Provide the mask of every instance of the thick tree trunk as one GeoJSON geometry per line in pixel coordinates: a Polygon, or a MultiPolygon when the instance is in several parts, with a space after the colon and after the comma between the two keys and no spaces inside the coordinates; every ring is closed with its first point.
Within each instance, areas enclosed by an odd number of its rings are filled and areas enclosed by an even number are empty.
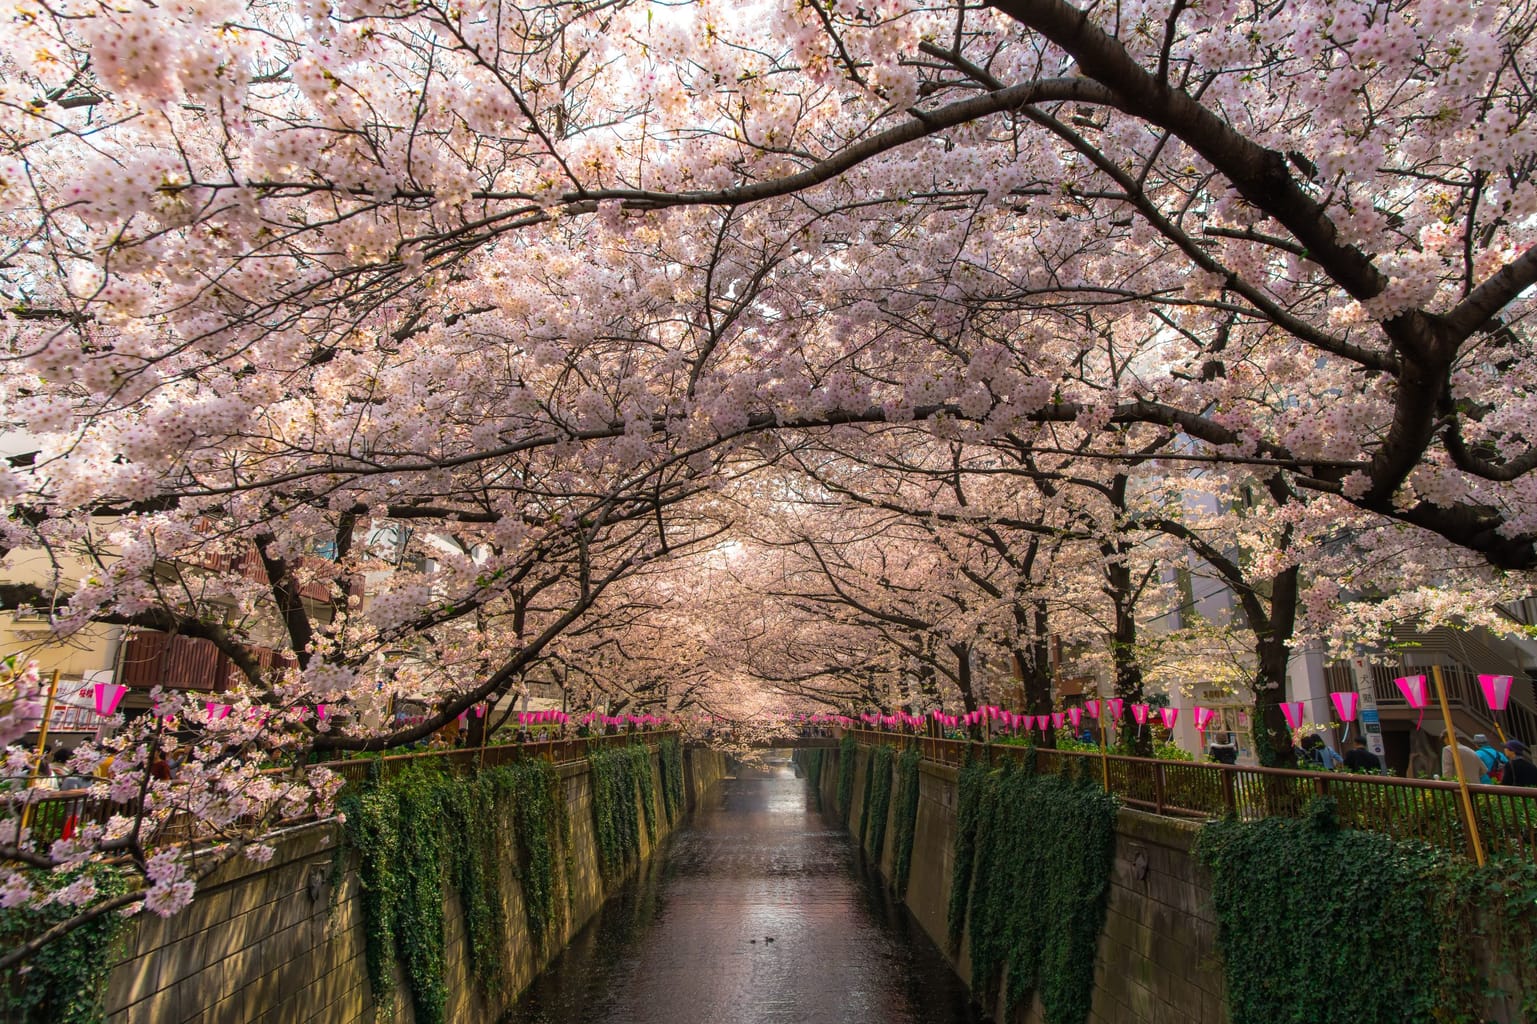
{"type": "MultiPolygon", "coordinates": [[[[956,659],[957,665],[955,675],[956,684],[961,696],[964,709],[968,713],[977,709],[977,700],[974,692],[970,659],[971,649],[967,644],[948,644],[948,648],[956,659]]],[[[979,723],[971,729],[974,737],[980,739],[983,734],[983,728],[979,723]]]]}
{"type": "Polygon", "coordinates": [[[1280,706],[1286,698],[1286,685],[1291,643],[1294,634],[1299,583],[1299,568],[1293,567],[1273,577],[1270,584],[1271,598],[1269,619],[1254,623],[1256,668],[1254,683],[1255,706],[1254,713],[1256,754],[1263,766],[1293,767],[1297,763],[1290,730],[1280,706]]]}
{"type": "MultiPolygon", "coordinates": [[[[1053,710],[1053,682],[1049,654],[1049,618],[1045,601],[1034,601],[1029,606],[1015,603],[1014,614],[1022,643],[1013,653],[1018,673],[1021,679],[1024,698],[1023,713],[1034,716],[1050,715],[1053,710]]],[[[1041,745],[1054,748],[1056,736],[1054,729],[1048,727],[1041,745]]]]}
{"type": "Polygon", "coordinates": [[[1124,701],[1123,718],[1118,724],[1118,747],[1134,756],[1151,756],[1153,746],[1150,730],[1136,726],[1130,717],[1130,705],[1144,702],[1143,676],[1136,655],[1137,629],[1134,612],[1131,572],[1124,564],[1114,563],[1107,568],[1106,573],[1115,613],[1114,630],[1111,640],[1114,675],[1114,695],[1124,701]]]}

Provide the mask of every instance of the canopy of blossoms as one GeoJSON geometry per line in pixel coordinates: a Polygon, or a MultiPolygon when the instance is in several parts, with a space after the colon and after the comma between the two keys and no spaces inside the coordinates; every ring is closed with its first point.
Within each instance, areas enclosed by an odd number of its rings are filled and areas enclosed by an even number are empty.
{"type": "MultiPolygon", "coordinates": [[[[421,741],[457,717],[548,682],[577,706],[730,716],[914,699],[977,705],[968,675],[980,656],[1015,663],[1037,712],[1051,699],[1043,646],[1054,636],[1097,647],[1118,693],[1131,697],[1179,651],[1143,652],[1137,620],[1172,600],[1163,567],[1189,549],[1239,593],[1254,633],[1239,644],[1268,728],[1281,729],[1275,689],[1295,638],[1348,644],[1394,617],[1474,624],[1526,590],[1537,556],[1537,366],[1527,320],[1537,275],[1532,13],[1525,5],[1424,0],[1309,0],[1268,6],[1204,0],[1075,6],[1063,0],[687,3],[446,3],[435,0],[220,0],[176,3],[4,0],[0,53],[0,381],[9,462],[0,468],[5,551],[48,568],[5,600],[46,611],[57,639],[103,625],[209,640],[237,670],[217,715],[181,692],[75,757],[74,771],[114,762],[100,795],[142,807],[45,848],[11,825],[0,853],[38,868],[126,858],[143,881],[121,904],[170,912],[194,896],[184,862],[138,826],[156,807],[191,812],[220,849],[263,856],[262,830],[300,813],[327,813],[336,778],[301,763],[421,741]],[[166,723],[197,735],[174,783],[149,774],[166,723]]],[[[0,739],[13,742],[36,712],[40,681],[17,664],[0,690],[0,739]]],[[[22,872],[4,868],[0,903],[38,900],[22,872]]],[[[10,775],[30,770],[28,751],[10,747],[10,775]]],[[[85,883],[53,898],[95,906],[85,883]]]]}

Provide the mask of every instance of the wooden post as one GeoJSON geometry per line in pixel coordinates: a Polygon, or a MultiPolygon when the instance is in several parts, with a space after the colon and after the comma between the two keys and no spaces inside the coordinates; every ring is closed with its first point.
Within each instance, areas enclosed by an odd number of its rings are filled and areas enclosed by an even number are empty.
{"type": "Polygon", "coordinates": [[[1446,729],[1446,741],[1451,750],[1469,837],[1474,853],[1476,864],[1484,867],[1486,860],[1473,804],[1462,765],[1459,748],[1446,694],[1440,666],[1432,665],[1432,676],[1436,687],[1438,699],[1446,729]]]}
{"type": "Polygon", "coordinates": [[[1102,784],[1106,793],[1110,792],[1108,780],[1108,764],[1106,726],[1106,712],[1105,703],[1102,698],[1099,703],[1099,714],[1097,718],[1099,726],[1099,739],[1100,757],[1102,769],[1102,784]]]}
{"type": "MultiPolygon", "coordinates": [[[[27,786],[28,791],[34,788],[46,754],[46,744],[51,715],[55,705],[60,672],[56,668],[51,676],[44,712],[39,725],[39,734],[37,746],[37,760],[29,775],[27,786]]],[[[32,803],[29,799],[23,807],[20,825],[21,831],[29,827],[32,809],[32,803]]]]}

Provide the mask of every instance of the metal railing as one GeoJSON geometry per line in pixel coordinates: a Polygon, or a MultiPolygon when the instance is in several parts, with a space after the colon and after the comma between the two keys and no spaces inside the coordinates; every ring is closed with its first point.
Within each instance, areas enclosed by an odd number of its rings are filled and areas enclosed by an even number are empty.
{"type": "MultiPolygon", "coordinates": [[[[325,762],[304,767],[330,769],[342,778],[346,787],[361,785],[376,765],[380,778],[391,778],[412,765],[437,764],[456,774],[532,759],[545,759],[557,765],[580,761],[593,749],[628,746],[638,742],[656,748],[665,737],[678,735],[674,729],[567,738],[527,742],[325,762]]],[[[29,803],[29,845],[45,850],[53,841],[71,836],[86,824],[104,824],[114,815],[133,816],[136,804],[118,803],[92,796],[88,789],[63,790],[20,790],[0,796],[0,820],[20,814],[21,805],[29,803]]],[[[174,815],[156,827],[160,839],[189,829],[174,815]]],[[[298,818],[278,823],[289,826],[307,819],[298,818]]],[[[289,772],[292,768],[272,769],[274,775],[289,772]]]]}
{"type": "MultiPolygon", "coordinates": [[[[1338,819],[1343,826],[1421,840],[1458,855],[1472,856],[1467,824],[1455,782],[1340,772],[1321,772],[1201,762],[1186,762],[1034,747],[1036,771],[1051,774],[1079,773],[1095,780],[1107,779],[1109,790],[1127,806],[1165,816],[1201,820],[1235,816],[1244,820],[1301,816],[1313,796],[1329,796],[1336,801],[1338,819]]],[[[1469,791],[1483,844],[1487,852],[1537,860],[1537,789],[1470,784],[1469,791]]],[[[985,751],[995,764],[1000,757],[1022,761],[1032,748],[851,729],[858,743],[902,747],[916,742],[924,759],[957,767],[985,751]]]]}
{"type": "Polygon", "coordinates": [[[677,735],[676,730],[658,730],[585,737],[574,737],[388,756],[380,758],[360,758],[320,763],[313,766],[327,768],[342,777],[348,786],[360,784],[366,780],[372,766],[377,764],[381,778],[389,778],[413,764],[436,763],[455,773],[463,773],[530,759],[544,759],[558,765],[583,760],[592,749],[627,746],[639,742],[655,748],[664,737],[677,735]]]}

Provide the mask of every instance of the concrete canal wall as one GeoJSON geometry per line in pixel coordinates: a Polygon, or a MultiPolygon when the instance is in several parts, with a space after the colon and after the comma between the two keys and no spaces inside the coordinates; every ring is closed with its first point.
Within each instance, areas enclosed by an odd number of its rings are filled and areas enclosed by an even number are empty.
{"type": "MultiPolygon", "coordinates": [[[[224,866],[202,885],[190,908],[166,920],[142,914],[120,942],[106,996],[109,1024],[359,1024],[375,1019],[365,962],[365,920],[356,865],[350,854],[338,874],[332,866],[342,826],[331,820],[294,829],[279,839],[273,859],[261,866],[241,859],[224,866]]],[[[463,918],[453,886],[445,886],[447,1020],[469,1024],[495,1021],[556,953],[593,917],[614,889],[602,880],[592,812],[592,777],[585,760],[560,768],[571,829],[569,913],[547,952],[542,954],[528,933],[516,864],[502,864],[511,994],[489,1007],[471,978],[463,918]]],[[[717,751],[685,750],[685,800],[689,811],[724,774],[725,760],[717,751]]],[[[395,1021],[413,1022],[411,1000],[397,968],[395,1021]]],[[[660,805],[661,779],[653,754],[654,789],[660,805]]],[[[658,840],[668,834],[666,815],[658,812],[658,840]]],[[[653,853],[642,829],[642,861],[653,853]]]]}
{"type": "MultiPolygon", "coordinates": [[[[1106,922],[1099,938],[1090,1024],[1228,1024],[1222,967],[1216,948],[1217,928],[1208,879],[1190,850],[1199,826],[1122,808],[1118,814],[1114,863],[1106,922]]],[[[924,761],[920,764],[919,801],[905,902],[914,918],[970,985],[972,975],[969,954],[969,928],[958,950],[948,949],[946,920],[952,882],[958,784],[956,769],[924,761]]],[[[866,774],[871,758],[868,748],[858,749],[848,829],[859,837],[866,774]]],[[[836,817],[839,750],[826,750],[819,784],[825,813],[836,817]]],[[[892,878],[896,829],[888,826],[877,869],[888,881],[892,878]]],[[[1044,1017],[1038,1000],[1013,1015],[1008,1024],[1040,1024],[1044,1017]]],[[[991,1011],[999,1003],[996,994],[977,993],[978,1001],[991,1011]]]]}

